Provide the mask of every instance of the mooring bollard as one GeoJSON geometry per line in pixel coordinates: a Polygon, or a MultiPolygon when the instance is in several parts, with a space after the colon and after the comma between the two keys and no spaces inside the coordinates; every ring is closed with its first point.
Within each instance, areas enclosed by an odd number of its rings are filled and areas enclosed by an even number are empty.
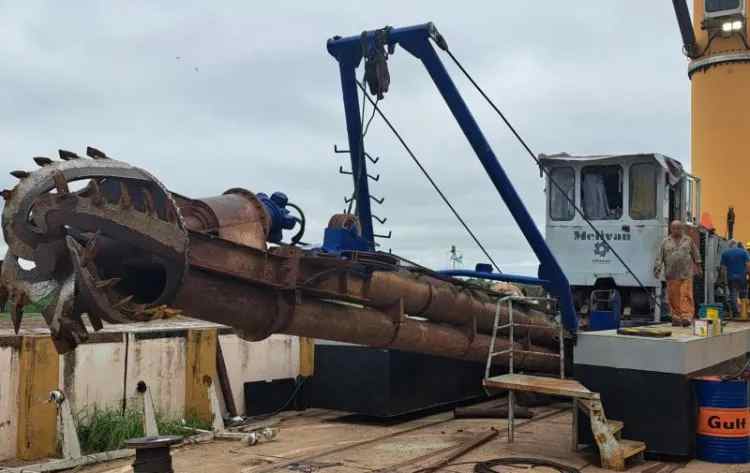
{"type": "Polygon", "coordinates": [[[134,473],[173,473],[172,462],[170,451],[171,446],[181,441],[183,437],[177,436],[157,436],[155,437],[146,437],[130,439],[126,443],[126,447],[136,449],[136,454],[135,459],[132,465],[134,473]]]}

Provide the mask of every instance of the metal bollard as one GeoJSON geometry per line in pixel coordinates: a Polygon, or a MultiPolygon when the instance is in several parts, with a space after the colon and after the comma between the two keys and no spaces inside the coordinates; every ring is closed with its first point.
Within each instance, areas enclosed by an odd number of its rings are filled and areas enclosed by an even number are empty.
{"type": "Polygon", "coordinates": [[[172,462],[170,451],[171,446],[181,441],[183,437],[177,436],[158,436],[156,437],[146,437],[130,439],[126,443],[126,447],[136,449],[136,454],[135,459],[132,465],[134,473],[173,473],[172,462]]]}

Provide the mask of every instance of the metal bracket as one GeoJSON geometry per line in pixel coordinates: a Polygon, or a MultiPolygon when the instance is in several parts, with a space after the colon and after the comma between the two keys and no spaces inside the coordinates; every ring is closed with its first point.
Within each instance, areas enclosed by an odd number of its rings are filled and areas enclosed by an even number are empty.
{"type": "Polygon", "coordinates": [[[219,396],[220,395],[218,391],[217,383],[210,379],[210,381],[207,385],[208,397],[209,398],[212,416],[212,430],[216,433],[223,433],[226,428],[223,418],[219,396]]]}
{"type": "MultiPolygon", "coordinates": [[[[334,153],[339,154],[349,154],[350,152],[349,150],[341,149],[336,146],[338,145],[334,145],[334,153]]],[[[377,157],[373,158],[369,153],[365,152],[364,154],[366,158],[372,162],[374,164],[376,164],[380,159],[380,157],[377,157]]]]}
{"type": "Polygon", "coordinates": [[[80,458],[82,454],[76,426],[68,400],[62,390],[54,390],[50,392],[48,402],[53,402],[57,408],[59,425],[62,436],[62,449],[63,457],[67,459],[80,458]]]}
{"type": "Polygon", "coordinates": [[[146,383],[142,380],[137,383],[136,390],[142,398],[143,404],[143,409],[144,417],[143,422],[145,435],[149,437],[154,437],[159,436],[158,426],[156,420],[155,410],[153,402],[153,399],[146,383]]]}

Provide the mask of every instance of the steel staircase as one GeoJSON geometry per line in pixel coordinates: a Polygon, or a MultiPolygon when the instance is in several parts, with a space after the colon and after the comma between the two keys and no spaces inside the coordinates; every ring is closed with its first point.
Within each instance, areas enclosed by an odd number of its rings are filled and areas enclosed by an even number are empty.
{"type": "Polygon", "coordinates": [[[622,421],[607,420],[599,393],[592,392],[576,380],[565,379],[564,372],[563,334],[561,327],[560,341],[560,352],[557,356],[544,353],[539,355],[560,357],[560,378],[527,375],[514,373],[513,364],[513,352],[523,352],[514,348],[514,327],[512,301],[528,300],[532,298],[510,296],[498,300],[493,331],[483,384],[486,390],[508,390],[509,405],[508,414],[508,443],[514,442],[514,408],[516,392],[530,392],[571,398],[573,402],[573,421],[571,446],[574,452],[578,450],[578,426],[579,410],[588,416],[594,439],[599,451],[602,468],[618,471],[624,471],[628,459],[642,456],[646,448],[645,442],[623,439],[620,434],[624,426],[622,421]],[[493,358],[507,353],[509,361],[509,373],[498,376],[489,376],[493,358]],[[498,352],[494,351],[498,330],[508,329],[510,345],[508,349],[498,352]],[[500,305],[506,301],[508,305],[508,324],[498,325],[499,321],[500,305]]]}

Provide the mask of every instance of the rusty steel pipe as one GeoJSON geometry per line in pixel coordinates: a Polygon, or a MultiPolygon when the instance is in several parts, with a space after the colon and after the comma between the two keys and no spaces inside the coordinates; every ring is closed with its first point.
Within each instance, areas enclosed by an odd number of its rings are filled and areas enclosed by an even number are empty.
{"type": "MultiPolygon", "coordinates": [[[[298,271],[293,282],[301,291],[314,294],[322,298],[347,300],[380,309],[385,309],[403,299],[405,312],[409,315],[458,326],[473,325],[475,317],[478,331],[491,334],[497,301],[479,289],[468,288],[434,277],[401,269],[388,271],[378,270],[368,273],[351,262],[328,257],[313,256],[301,250],[296,250],[300,254],[298,271]]],[[[282,262],[269,256],[279,256],[285,251],[290,251],[290,247],[277,247],[266,253],[253,253],[247,248],[216,240],[207,240],[202,234],[190,233],[190,257],[192,265],[225,273],[252,278],[260,282],[280,273],[282,262]]],[[[524,337],[531,333],[532,339],[550,347],[556,347],[558,332],[547,314],[519,303],[514,303],[514,314],[516,322],[540,328],[519,327],[518,334],[524,337]]],[[[500,305],[500,322],[506,323],[508,319],[508,305],[500,305]]]]}
{"type": "MultiPolygon", "coordinates": [[[[390,271],[374,271],[369,277],[354,273],[344,274],[331,272],[329,278],[319,278],[311,277],[315,272],[308,266],[316,266],[313,262],[304,259],[298,283],[307,290],[325,291],[351,297],[368,306],[381,309],[392,306],[400,299],[404,299],[405,311],[411,316],[425,318],[435,322],[446,323],[458,326],[473,324],[476,318],[477,330],[487,334],[491,334],[496,310],[496,300],[481,290],[467,287],[434,277],[406,270],[390,271]],[[345,287],[345,294],[340,290],[345,287]]],[[[526,337],[530,334],[533,339],[552,347],[557,346],[558,331],[548,315],[525,304],[517,302],[514,305],[514,318],[518,323],[534,327],[518,327],[517,335],[526,337]]],[[[500,323],[505,325],[509,321],[507,304],[500,306],[500,323]]],[[[325,269],[318,268],[318,274],[325,274],[325,269]]]]}
{"type": "Polygon", "coordinates": [[[266,250],[266,241],[270,226],[270,218],[264,207],[254,194],[246,189],[235,188],[227,191],[222,195],[199,199],[192,199],[182,196],[175,195],[177,204],[184,219],[186,228],[190,230],[208,233],[214,233],[223,239],[254,248],[266,250]]]}
{"type": "MultiPolygon", "coordinates": [[[[223,278],[212,272],[191,269],[175,299],[173,306],[189,314],[200,314],[201,319],[232,326],[247,337],[260,340],[274,332],[384,348],[390,348],[480,362],[485,362],[489,351],[490,337],[448,325],[431,323],[374,309],[304,297],[296,301],[293,295],[283,296],[251,286],[239,280],[223,278]]],[[[553,373],[559,371],[559,361],[551,356],[526,355],[516,354],[514,362],[519,368],[532,371],[553,373]]],[[[516,343],[514,349],[554,354],[554,350],[534,345],[526,346],[516,343]]],[[[495,351],[502,351],[510,347],[508,339],[497,337],[495,351]]],[[[494,359],[495,364],[507,365],[508,356],[499,356],[494,359]]]]}
{"type": "MultiPolygon", "coordinates": [[[[478,332],[491,333],[496,310],[496,302],[490,299],[485,293],[452,284],[434,277],[411,273],[405,271],[393,272],[375,271],[369,282],[367,294],[373,307],[386,307],[395,303],[398,299],[403,298],[406,312],[410,315],[427,318],[432,321],[452,324],[461,326],[472,324],[475,317],[478,332]]],[[[549,317],[541,311],[516,303],[514,307],[514,320],[520,324],[539,327],[540,328],[521,327],[517,328],[517,335],[522,336],[530,335],[533,339],[544,341],[551,346],[555,343],[557,331],[549,317]]],[[[509,321],[507,304],[500,304],[500,321],[503,325],[509,321]]]]}

